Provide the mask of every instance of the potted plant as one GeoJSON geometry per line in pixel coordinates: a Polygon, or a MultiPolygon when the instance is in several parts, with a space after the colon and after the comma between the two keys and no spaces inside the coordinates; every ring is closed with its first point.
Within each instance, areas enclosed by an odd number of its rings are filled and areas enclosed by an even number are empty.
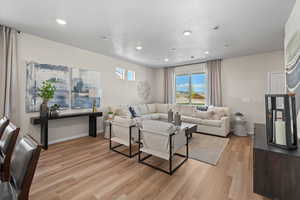
{"type": "Polygon", "coordinates": [[[114,113],[110,111],[109,113],[108,111],[108,119],[113,119],[113,115],[114,113]]]}
{"type": "Polygon", "coordinates": [[[40,113],[41,115],[45,115],[48,114],[48,101],[52,99],[54,96],[56,89],[56,87],[54,85],[54,81],[51,81],[47,80],[49,81],[44,81],[43,80],[42,85],[39,89],[38,87],[38,91],[37,95],[43,99],[43,101],[40,107],[40,113]]]}

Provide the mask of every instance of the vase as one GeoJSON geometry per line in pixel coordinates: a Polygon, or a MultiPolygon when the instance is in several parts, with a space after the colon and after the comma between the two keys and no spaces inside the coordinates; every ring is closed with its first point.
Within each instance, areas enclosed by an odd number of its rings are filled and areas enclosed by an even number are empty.
{"type": "Polygon", "coordinates": [[[47,100],[43,100],[42,104],[40,106],[40,116],[43,117],[48,117],[49,110],[48,107],[48,101],[47,100]]]}

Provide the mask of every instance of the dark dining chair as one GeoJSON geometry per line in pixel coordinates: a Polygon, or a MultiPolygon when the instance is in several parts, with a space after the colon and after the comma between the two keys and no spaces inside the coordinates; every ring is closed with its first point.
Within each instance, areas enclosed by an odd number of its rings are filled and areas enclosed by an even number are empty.
{"type": "Polygon", "coordinates": [[[0,140],[1,138],[3,133],[6,127],[9,123],[9,119],[5,117],[4,117],[0,119],[0,140]]]}
{"type": "Polygon", "coordinates": [[[29,136],[23,136],[16,145],[15,149],[12,156],[11,166],[10,170],[11,174],[10,180],[7,182],[0,182],[0,200],[29,200],[29,193],[32,182],[40,155],[41,147],[34,139],[29,136]]]}
{"type": "Polygon", "coordinates": [[[0,180],[3,181],[7,181],[9,180],[10,172],[11,157],[14,149],[19,132],[20,129],[10,122],[6,127],[3,132],[2,136],[0,139],[0,180]]]}

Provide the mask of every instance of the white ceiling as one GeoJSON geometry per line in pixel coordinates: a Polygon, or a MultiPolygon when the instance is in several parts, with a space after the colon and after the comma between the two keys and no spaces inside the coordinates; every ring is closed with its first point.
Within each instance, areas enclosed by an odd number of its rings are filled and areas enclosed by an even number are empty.
{"type": "Polygon", "coordinates": [[[139,64],[152,67],[159,67],[185,64],[218,58],[225,58],[252,54],[283,49],[283,43],[284,25],[296,0],[84,0],[0,0],[0,23],[17,28],[21,31],[103,54],[120,58],[139,64]],[[56,23],[56,18],[67,20],[67,25],[61,26],[56,23]],[[184,30],[191,30],[192,34],[188,36],[183,35],[184,30]],[[140,44],[143,48],[140,52],[134,48],[140,44]],[[214,26],[219,26],[219,30],[213,30],[214,26]],[[208,56],[203,52],[209,51],[208,56]],[[176,47],[176,51],[169,50],[176,47]],[[103,36],[108,37],[105,41],[103,36]],[[165,62],[166,57],[169,61],[165,62]]]}

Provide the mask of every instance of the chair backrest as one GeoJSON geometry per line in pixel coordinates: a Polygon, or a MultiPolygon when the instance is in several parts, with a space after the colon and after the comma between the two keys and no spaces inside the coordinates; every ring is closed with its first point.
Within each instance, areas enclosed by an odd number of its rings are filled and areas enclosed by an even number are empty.
{"type": "Polygon", "coordinates": [[[6,127],[0,140],[0,153],[3,158],[2,169],[1,180],[4,181],[8,181],[9,179],[9,172],[11,160],[11,156],[13,152],[20,129],[10,122],[6,127]]]}
{"type": "Polygon", "coordinates": [[[172,133],[176,130],[176,127],[171,123],[166,122],[157,120],[143,120],[142,123],[142,127],[145,131],[146,130],[153,132],[157,132],[162,133],[166,135],[168,135],[172,133]]]}
{"type": "Polygon", "coordinates": [[[19,200],[20,199],[28,199],[30,189],[36,168],[39,158],[41,149],[41,145],[38,144],[34,139],[27,135],[28,136],[23,136],[19,141],[16,146],[12,156],[11,167],[11,182],[13,186],[18,193],[17,195],[19,200]]]}
{"type": "Polygon", "coordinates": [[[9,119],[5,117],[4,117],[0,119],[0,140],[1,138],[3,133],[6,127],[9,123],[9,119]]]}

